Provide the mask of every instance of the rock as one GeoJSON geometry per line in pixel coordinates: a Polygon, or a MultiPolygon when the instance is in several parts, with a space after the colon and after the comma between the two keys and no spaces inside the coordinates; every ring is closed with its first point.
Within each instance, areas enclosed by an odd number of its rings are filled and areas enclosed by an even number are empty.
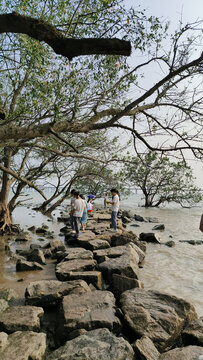
{"type": "Polygon", "coordinates": [[[9,288],[4,288],[6,289],[1,289],[0,292],[0,299],[3,299],[9,303],[9,305],[15,301],[15,300],[19,298],[19,296],[13,289],[9,288]]]}
{"type": "Polygon", "coordinates": [[[46,263],[46,261],[43,253],[42,250],[38,249],[33,249],[27,257],[27,261],[29,261],[36,262],[42,265],[45,265],[46,263]]]}
{"type": "Polygon", "coordinates": [[[125,249],[126,248],[124,252],[121,252],[119,257],[107,259],[107,260],[103,262],[98,265],[98,269],[103,272],[102,273],[105,279],[110,282],[112,281],[112,275],[116,273],[128,277],[137,279],[138,277],[138,271],[139,271],[138,267],[139,257],[137,253],[130,245],[126,245],[125,249]]]}
{"type": "Polygon", "coordinates": [[[70,273],[75,272],[94,270],[94,269],[96,265],[97,264],[95,260],[91,259],[92,260],[75,259],[75,260],[66,261],[58,264],[56,267],[56,275],[57,279],[61,281],[65,281],[70,280],[70,273]]]}
{"type": "Polygon", "coordinates": [[[147,220],[143,217],[139,215],[135,214],[134,213],[134,218],[136,221],[143,222],[147,222],[147,220]]]}
{"type": "Polygon", "coordinates": [[[183,330],[182,335],[184,346],[188,345],[192,345],[203,346],[203,317],[202,317],[191,323],[183,330]]]}
{"type": "Polygon", "coordinates": [[[194,308],[191,304],[184,300],[171,295],[161,293],[157,291],[147,290],[136,288],[135,289],[129,290],[123,293],[120,300],[122,309],[124,314],[124,318],[129,328],[132,335],[134,334],[135,339],[139,337],[146,336],[152,340],[159,351],[165,351],[171,348],[175,344],[177,339],[180,335],[182,328],[192,321],[197,319],[197,315],[194,308]]]}
{"type": "Polygon", "coordinates": [[[18,331],[4,338],[6,342],[5,341],[3,348],[0,347],[0,360],[43,360],[45,355],[46,349],[46,333],[38,333],[30,331],[18,331]]]}
{"type": "Polygon", "coordinates": [[[148,222],[153,223],[159,223],[159,219],[155,217],[147,217],[145,218],[148,222]]]}
{"type": "Polygon", "coordinates": [[[126,224],[131,222],[131,219],[125,216],[122,216],[122,221],[125,225],[126,224]]]}
{"type": "Polygon", "coordinates": [[[152,229],[153,230],[164,230],[165,229],[165,225],[163,224],[157,224],[159,225],[155,225],[152,229]]]}
{"type": "Polygon", "coordinates": [[[130,278],[122,275],[117,274],[113,274],[112,276],[111,289],[114,294],[116,298],[120,297],[120,296],[124,291],[132,289],[137,287],[140,288],[144,288],[144,285],[142,281],[135,279],[130,278]]]}
{"type": "Polygon", "coordinates": [[[0,315],[0,331],[5,331],[3,332],[11,333],[17,331],[39,331],[40,329],[40,319],[43,317],[44,313],[43,309],[41,307],[27,306],[11,306],[2,313],[0,315]]]}
{"type": "Polygon", "coordinates": [[[8,334],[4,333],[5,332],[0,332],[0,358],[1,356],[2,349],[3,351],[6,345],[7,345],[8,339],[8,334]]]}
{"type": "Polygon", "coordinates": [[[130,226],[135,227],[140,227],[140,225],[135,223],[131,224],[130,225],[130,226]]]}
{"type": "Polygon", "coordinates": [[[108,241],[100,239],[96,239],[89,242],[89,247],[92,251],[94,250],[105,249],[110,247],[109,243],[108,242],[108,241]]]}
{"type": "Polygon", "coordinates": [[[156,348],[151,340],[147,336],[143,336],[142,338],[137,340],[133,345],[133,348],[135,352],[135,355],[137,355],[138,359],[145,360],[159,360],[159,356],[160,354],[158,350],[156,348]]]}
{"type": "Polygon", "coordinates": [[[179,240],[179,242],[187,243],[191,245],[202,245],[203,243],[203,241],[201,240],[179,240]]]}
{"type": "Polygon", "coordinates": [[[36,232],[37,227],[36,226],[32,226],[27,229],[32,232],[36,232]]]}
{"type": "Polygon", "coordinates": [[[90,250],[89,242],[95,239],[96,237],[95,233],[94,233],[91,231],[87,230],[83,233],[77,238],[72,234],[66,234],[65,236],[65,240],[68,244],[79,247],[82,247],[88,250],[89,248],[90,250]]]}
{"type": "Polygon", "coordinates": [[[87,226],[87,229],[91,230],[96,234],[102,233],[103,232],[107,229],[110,229],[110,222],[106,223],[107,222],[102,222],[98,223],[95,223],[89,226],[87,226]]]}
{"type": "Polygon", "coordinates": [[[36,262],[31,262],[20,259],[18,260],[17,261],[16,266],[16,270],[17,272],[24,271],[38,270],[42,270],[45,268],[42,265],[36,262]]]}
{"type": "Polygon", "coordinates": [[[93,284],[97,289],[101,290],[103,289],[103,285],[102,274],[100,271],[72,271],[66,274],[66,276],[67,280],[76,280],[80,279],[83,280],[89,284],[93,284]]]}
{"type": "Polygon", "coordinates": [[[89,331],[98,328],[107,328],[112,331],[116,332],[116,333],[120,331],[121,325],[119,319],[115,315],[116,311],[115,306],[115,299],[112,293],[108,291],[103,291],[98,290],[88,293],[83,293],[83,295],[68,295],[63,298],[62,305],[62,317],[64,320],[64,325],[63,330],[64,338],[69,339],[71,335],[71,333],[75,331],[75,329],[84,329],[89,331]]]}
{"type": "Polygon", "coordinates": [[[203,360],[203,349],[202,347],[194,346],[189,346],[181,348],[176,348],[161,355],[160,354],[159,360],[203,360]]]}
{"type": "Polygon", "coordinates": [[[54,253],[58,251],[65,251],[66,249],[62,241],[60,240],[52,240],[51,242],[50,240],[49,246],[53,254],[54,253]]]}
{"type": "Polygon", "coordinates": [[[137,235],[131,232],[124,231],[123,230],[121,234],[113,234],[111,238],[111,246],[120,246],[125,245],[130,242],[137,242],[138,240],[138,239],[137,235]]]}
{"type": "Polygon", "coordinates": [[[82,248],[70,248],[66,249],[66,255],[64,259],[64,261],[72,260],[77,259],[93,259],[93,255],[92,251],[86,250],[82,248]]]}
{"type": "Polygon", "coordinates": [[[82,280],[78,280],[67,282],[62,282],[55,280],[43,280],[39,281],[31,282],[26,289],[25,294],[26,300],[26,304],[33,305],[33,306],[50,307],[58,305],[64,296],[71,294],[77,294],[90,291],[90,289],[86,282],[82,280]]]}
{"type": "Polygon", "coordinates": [[[60,232],[64,234],[69,233],[70,232],[70,228],[66,226],[62,228],[60,228],[60,232]]]}
{"type": "Polygon", "coordinates": [[[19,233],[15,239],[16,242],[20,241],[24,242],[32,240],[32,239],[31,235],[27,232],[21,232],[20,235],[19,233]]]}
{"type": "Polygon", "coordinates": [[[106,249],[102,249],[94,251],[93,250],[94,258],[100,263],[104,261],[105,261],[106,257],[111,258],[116,258],[123,255],[129,248],[129,247],[133,248],[136,252],[138,256],[137,257],[137,263],[140,262],[142,262],[145,256],[144,252],[133,243],[128,243],[127,245],[123,246],[118,246],[106,249]]]}
{"type": "Polygon", "coordinates": [[[172,240],[166,242],[163,244],[169,247],[174,247],[175,246],[175,242],[172,240]]]}
{"type": "Polygon", "coordinates": [[[131,211],[127,210],[122,210],[122,217],[133,218],[133,214],[132,216],[131,211]]]}
{"type": "Polygon", "coordinates": [[[114,335],[107,329],[103,328],[104,329],[98,329],[86,332],[85,334],[75,338],[75,339],[66,342],[66,344],[50,354],[47,360],[59,360],[63,359],[70,360],[76,359],[81,360],[134,360],[134,354],[133,350],[131,346],[124,338],[120,337],[118,338],[114,335]]]}
{"type": "Polygon", "coordinates": [[[105,221],[109,220],[110,222],[111,218],[111,214],[109,213],[102,214],[96,213],[93,215],[93,219],[97,221],[105,221]]]}
{"type": "Polygon", "coordinates": [[[142,241],[155,243],[159,243],[160,244],[162,242],[160,236],[155,233],[140,233],[139,240],[142,241]]]}
{"type": "Polygon", "coordinates": [[[9,306],[8,302],[6,300],[2,299],[0,299],[0,313],[1,313],[6,310],[9,306]]]}
{"type": "Polygon", "coordinates": [[[46,234],[47,233],[47,229],[44,229],[43,227],[39,227],[36,229],[36,233],[39,234],[46,234]]]}

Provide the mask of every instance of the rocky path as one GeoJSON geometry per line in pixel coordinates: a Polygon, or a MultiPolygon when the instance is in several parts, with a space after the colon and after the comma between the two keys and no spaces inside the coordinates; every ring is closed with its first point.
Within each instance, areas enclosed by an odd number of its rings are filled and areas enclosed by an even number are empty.
{"type": "MultiPolygon", "coordinates": [[[[54,239],[42,246],[31,246],[29,250],[22,250],[16,257],[16,272],[42,270],[50,260],[55,262],[55,268],[56,280],[39,280],[30,282],[25,291],[25,305],[16,305],[16,293],[10,289],[0,290],[0,360],[133,360],[203,360],[203,318],[198,319],[193,305],[181,298],[151,290],[146,292],[143,284],[139,279],[139,267],[143,266],[147,244],[136,237],[135,233],[125,231],[124,225],[128,220],[128,214],[123,214],[119,222],[119,232],[113,233],[110,229],[110,215],[106,213],[96,212],[89,221],[87,230],[77,239],[72,235],[68,223],[61,229],[65,238],[64,242],[54,239]]],[[[48,229],[42,229],[45,236],[48,229]]],[[[40,227],[30,231],[39,231],[40,227]]]]}

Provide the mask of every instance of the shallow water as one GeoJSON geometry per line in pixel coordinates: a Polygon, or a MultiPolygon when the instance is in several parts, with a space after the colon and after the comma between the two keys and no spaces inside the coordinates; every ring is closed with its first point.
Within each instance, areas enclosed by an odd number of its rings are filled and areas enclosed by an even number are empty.
{"type": "MultiPolygon", "coordinates": [[[[179,240],[203,240],[203,234],[199,230],[200,216],[202,212],[202,208],[198,207],[191,209],[184,209],[173,206],[157,209],[146,209],[141,207],[137,207],[141,200],[140,196],[136,195],[121,202],[121,208],[126,208],[131,210],[133,214],[138,214],[144,216],[157,217],[160,223],[165,223],[165,231],[157,231],[163,241],[171,240],[175,241],[175,247],[171,248],[157,244],[148,244],[145,262],[143,269],[140,269],[140,278],[144,283],[145,289],[154,289],[172,294],[190,301],[194,305],[199,316],[203,316],[203,245],[193,245],[179,242],[179,240]]],[[[40,271],[19,273],[15,273],[15,262],[6,262],[6,256],[3,244],[0,247],[0,288],[5,287],[13,287],[22,297],[27,284],[31,281],[39,279],[55,279],[53,263],[50,263],[46,266],[44,271],[40,271]],[[17,282],[23,278],[24,282],[17,282]]],[[[14,211],[13,218],[13,223],[19,223],[25,230],[32,225],[41,226],[42,222],[48,225],[50,230],[54,232],[55,238],[59,238],[59,230],[63,227],[63,223],[58,223],[57,218],[60,214],[60,210],[65,210],[65,205],[55,212],[52,219],[47,218],[40,213],[32,210],[30,204],[30,208],[23,206],[19,207],[14,211]]],[[[142,232],[152,232],[153,223],[136,223],[141,226],[135,228],[128,225],[128,230],[131,230],[138,235],[142,232]]],[[[29,248],[30,242],[23,244],[15,243],[11,238],[10,243],[13,249],[18,248],[29,248]]],[[[33,242],[39,243],[40,236],[33,235],[33,242]]],[[[96,204],[102,204],[102,200],[97,200],[96,204]]]]}

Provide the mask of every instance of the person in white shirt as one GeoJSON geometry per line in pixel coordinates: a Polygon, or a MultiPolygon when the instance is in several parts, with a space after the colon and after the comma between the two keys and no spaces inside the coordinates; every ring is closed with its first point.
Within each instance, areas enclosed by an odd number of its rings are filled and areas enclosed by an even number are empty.
{"type": "Polygon", "coordinates": [[[108,203],[112,204],[112,212],[111,217],[112,227],[114,231],[117,231],[117,215],[119,208],[120,198],[119,191],[116,189],[114,188],[110,190],[112,195],[112,201],[108,203]]]}
{"type": "Polygon", "coordinates": [[[74,201],[72,213],[74,228],[76,232],[76,237],[80,236],[79,235],[80,227],[80,223],[83,213],[83,212],[85,208],[85,202],[80,198],[79,193],[78,191],[75,191],[74,194],[75,201],[74,201]]]}

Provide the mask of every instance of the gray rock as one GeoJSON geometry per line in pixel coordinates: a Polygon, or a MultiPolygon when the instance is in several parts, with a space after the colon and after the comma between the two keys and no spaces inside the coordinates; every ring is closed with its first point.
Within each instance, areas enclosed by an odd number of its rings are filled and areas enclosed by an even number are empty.
{"type": "Polygon", "coordinates": [[[101,291],[97,290],[92,293],[85,293],[81,296],[82,295],[68,295],[63,298],[62,307],[62,316],[64,320],[64,326],[63,331],[65,339],[70,339],[71,333],[78,329],[92,330],[96,328],[107,328],[112,331],[116,332],[120,332],[121,325],[119,319],[115,315],[116,311],[115,306],[115,299],[112,293],[107,291],[101,291]]]}
{"type": "Polygon", "coordinates": [[[138,277],[139,268],[138,267],[139,257],[136,251],[129,245],[129,244],[125,246],[125,251],[121,251],[119,257],[113,258],[107,258],[107,260],[103,262],[98,265],[98,268],[102,273],[105,279],[110,282],[112,281],[112,275],[116,273],[124,276],[137,279],[138,277]]]}
{"type": "Polygon", "coordinates": [[[42,265],[45,265],[46,263],[46,261],[42,250],[38,249],[34,249],[28,254],[27,259],[27,261],[36,262],[42,265]]]}
{"type": "Polygon", "coordinates": [[[153,223],[158,223],[159,222],[158,218],[154,217],[147,217],[145,218],[148,222],[153,223]]]}
{"type": "Polygon", "coordinates": [[[90,289],[86,282],[82,280],[78,280],[67,282],[62,282],[55,280],[43,280],[39,281],[31,282],[26,289],[25,294],[26,300],[26,304],[37,306],[45,307],[56,306],[61,301],[63,297],[69,294],[77,294],[90,291],[90,289]]]}
{"type": "Polygon", "coordinates": [[[6,346],[8,342],[8,334],[7,334],[4,332],[0,332],[0,355],[1,357],[1,352],[3,351],[6,346]]]}
{"type": "Polygon", "coordinates": [[[203,317],[202,317],[191,323],[183,330],[182,335],[183,342],[185,346],[188,345],[192,345],[203,346],[203,317]]]}
{"type": "Polygon", "coordinates": [[[70,248],[66,249],[66,257],[65,255],[64,261],[67,261],[77,259],[93,259],[93,255],[92,251],[83,249],[84,248],[70,248]]]}
{"type": "Polygon", "coordinates": [[[36,233],[39,234],[46,234],[48,232],[46,228],[45,230],[43,227],[39,227],[36,229],[36,233]]]}
{"type": "Polygon", "coordinates": [[[0,313],[6,310],[9,306],[8,302],[6,300],[2,299],[0,299],[0,313]]]}
{"type": "Polygon", "coordinates": [[[50,241],[50,242],[49,246],[53,254],[54,253],[58,251],[65,251],[66,249],[62,241],[60,240],[54,240],[50,241]]]}
{"type": "Polygon", "coordinates": [[[28,228],[29,231],[36,232],[37,227],[36,226],[32,226],[28,228]]]}
{"type": "Polygon", "coordinates": [[[121,337],[118,338],[109,331],[109,330],[105,328],[103,329],[98,329],[86,332],[85,334],[78,337],[70,341],[67,341],[65,345],[52,353],[46,360],[59,360],[63,359],[70,360],[76,359],[81,360],[134,360],[134,353],[132,348],[130,344],[125,340],[121,337]]]}
{"type": "Polygon", "coordinates": [[[143,222],[147,222],[147,220],[143,217],[139,215],[135,214],[134,213],[134,218],[136,221],[143,222]]]}
{"type": "Polygon", "coordinates": [[[0,331],[3,331],[9,333],[17,331],[24,331],[28,330],[33,331],[39,331],[40,329],[40,320],[43,316],[44,312],[42,308],[38,307],[30,306],[11,306],[2,313],[0,315],[0,331]]]}
{"type": "Polygon", "coordinates": [[[109,243],[108,242],[108,241],[100,239],[96,239],[89,242],[89,247],[92,251],[94,250],[105,249],[110,247],[109,243]]]}
{"type": "Polygon", "coordinates": [[[43,360],[45,355],[46,349],[46,333],[38,333],[30,331],[18,331],[6,337],[5,338],[4,345],[2,349],[0,345],[0,360],[43,360]]]}
{"type": "Polygon", "coordinates": [[[159,356],[160,354],[158,350],[156,348],[153,343],[148,337],[144,336],[142,338],[137,340],[133,345],[133,350],[134,348],[135,353],[138,357],[138,359],[145,360],[159,360],[159,356]]]}
{"type": "Polygon", "coordinates": [[[20,235],[19,233],[15,239],[16,242],[20,241],[25,242],[32,240],[32,239],[31,235],[27,232],[21,232],[20,235]]]}
{"type": "Polygon", "coordinates": [[[105,221],[109,220],[110,222],[111,218],[111,214],[109,213],[102,214],[96,213],[93,215],[93,219],[97,221],[105,221]]]}
{"type": "Polygon", "coordinates": [[[96,288],[97,289],[102,290],[103,288],[103,284],[102,273],[99,271],[71,271],[65,274],[67,280],[78,280],[80,279],[85,281],[85,282],[89,284],[93,284],[96,288]]]}
{"type": "Polygon", "coordinates": [[[130,225],[130,226],[135,227],[140,227],[140,225],[135,223],[131,224],[130,225]]]}
{"type": "Polygon", "coordinates": [[[172,350],[161,355],[160,354],[159,360],[203,360],[203,349],[202,347],[194,346],[188,346],[186,347],[180,348],[176,348],[172,350]]]}
{"type": "Polygon", "coordinates": [[[166,242],[163,244],[169,247],[174,247],[175,246],[175,242],[172,240],[166,242]]]}
{"type": "Polygon", "coordinates": [[[15,300],[19,298],[19,296],[13,289],[9,288],[4,288],[6,289],[1,289],[0,292],[0,299],[4,299],[5,300],[10,304],[15,301],[15,300]]]}
{"type": "Polygon", "coordinates": [[[121,296],[120,295],[125,291],[128,290],[135,288],[144,288],[144,285],[142,281],[135,279],[130,278],[122,275],[117,274],[113,274],[112,276],[111,289],[114,294],[116,298],[121,296]]]}
{"type": "Polygon", "coordinates": [[[156,243],[160,243],[158,244],[162,243],[162,241],[159,235],[155,233],[140,233],[139,240],[142,241],[156,243]]]}
{"type": "Polygon", "coordinates": [[[163,224],[157,224],[159,225],[155,225],[152,229],[153,230],[164,230],[165,229],[165,225],[163,224]]]}
{"type": "Polygon", "coordinates": [[[203,241],[201,240],[179,240],[179,242],[187,243],[191,245],[202,245],[203,243],[203,241]]]}
{"type": "Polygon", "coordinates": [[[56,267],[56,275],[57,279],[61,281],[65,281],[70,280],[70,273],[72,272],[89,271],[94,270],[94,269],[96,265],[97,264],[95,260],[91,259],[90,260],[82,259],[74,259],[76,260],[72,260],[59,263],[56,267]]]}
{"type": "Polygon", "coordinates": [[[131,232],[128,232],[123,230],[121,234],[113,234],[111,238],[111,246],[120,246],[128,244],[126,243],[135,242],[135,244],[138,240],[138,239],[137,235],[131,232]]]}
{"type": "Polygon", "coordinates": [[[16,265],[16,270],[17,272],[24,271],[41,270],[45,269],[44,268],[42,265],[36,262],[31,262],[20,259],[18,259],[16,265]]]}
{"type": "Polygon", "coordinates": [[[176,344],[176,340],[180,335],[183,327],[192,321],[197,319],[197,315],[193,305],[182,299],[171,295],[161,293],[157,291],[146,290],[135,288],[136,289],[129,290],[123,293],[120,300],[126,323],[127,323],[132,334],[134,334],[135,338],[145,336],[149,337],[152,340],[159,351],[166,351],[176,344]]]}

